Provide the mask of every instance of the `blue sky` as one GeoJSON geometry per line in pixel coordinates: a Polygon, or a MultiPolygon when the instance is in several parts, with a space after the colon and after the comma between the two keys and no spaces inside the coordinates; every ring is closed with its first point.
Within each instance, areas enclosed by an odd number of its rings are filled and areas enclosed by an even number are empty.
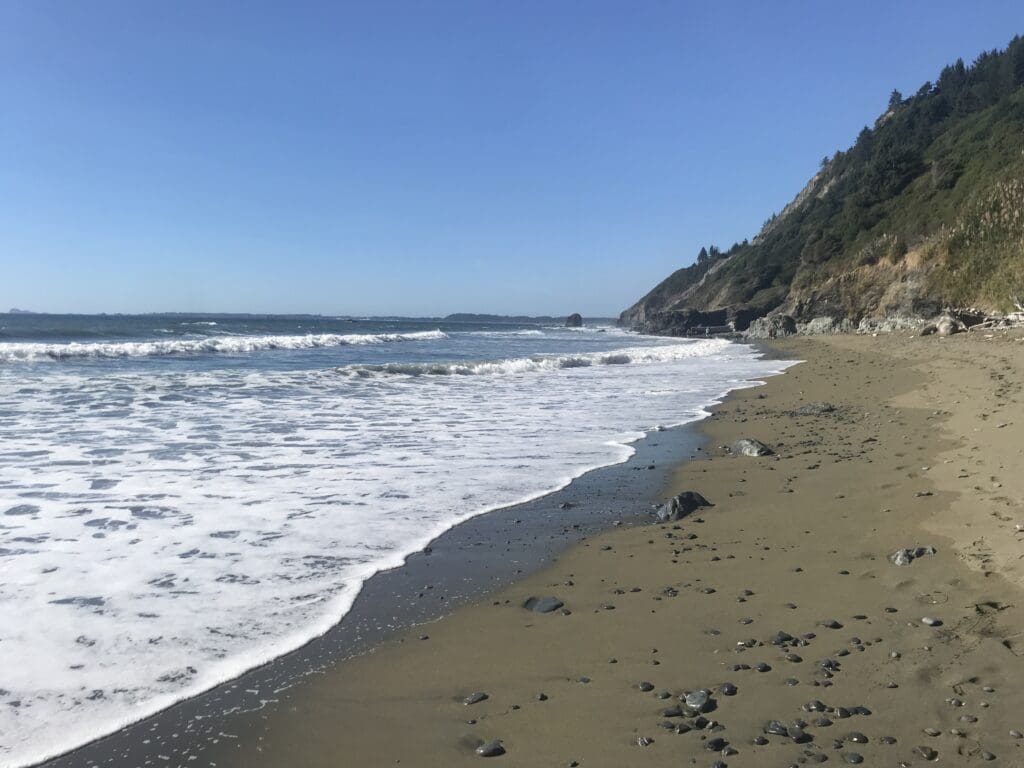
{"type": "Polygon", "coordinates": [[[234,311],[425,315],[457,311],[616,314],[674,269],[691,262],[702,244],[728,245],[751,235],[799,190],[823,156],[848,145],[883,109],[893,87],[910,94],[958,56],[968,60],[1024,31],[1024,8],[1019,1],[819,2],[490,1],[442,2],[143,2],[7,0],[0,6],[0,305],[51,311],[234,311]]]}

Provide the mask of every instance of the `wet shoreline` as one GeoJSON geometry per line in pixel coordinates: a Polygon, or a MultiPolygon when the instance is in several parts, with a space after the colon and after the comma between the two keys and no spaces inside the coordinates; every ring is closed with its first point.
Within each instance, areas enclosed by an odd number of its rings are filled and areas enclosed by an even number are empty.
{"type": "Polygon", "coordinates": [[[619,525],[625,527],[649,523],[652,504],[662,497],[673,472],[684,462],[702,456],[705,440],[696,422],[652,433],[632,444],[635,454],[626,462],[594,469],[572,481],[567,487],[532,501],[478,515],[446,531],[425,550],[409,556],[402,566],[375,574],[364,584],[349,613],[331,630],[300,648],[199,695],[177,703],[159,713],[38,765],[48,768],[78,768],[82,766],[207,765],[202,753],[225,740],[244,739],[269,708],[287,706],[291,693],[306,679],[319,675],[348,658],[369,651],[403,629],[430,622],[502,588],[550,564],[564,550],[586,538],[619,525]]]}

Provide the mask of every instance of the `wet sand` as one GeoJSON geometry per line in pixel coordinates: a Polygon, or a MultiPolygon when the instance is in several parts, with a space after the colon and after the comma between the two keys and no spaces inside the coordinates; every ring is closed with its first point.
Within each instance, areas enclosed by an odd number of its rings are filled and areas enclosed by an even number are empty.
{"type": "Polygon", "coordinates": [[[978,764],[1024,765],[1019,729],[1024,731],[1024,615],[1019,607],[1023,578],[1017,522],[1024,523],[1024,415],[1019,398],[1024,345],[1019,334],[969,335],[943,339],[894,336],[797,339],[775,344],[781,355],[807,361],[758,389],[736,392],[701,426],[713,448],[750,436],[775,448],[774,457],[719,456],[683,464],[671,479],[669,492],[696,490],[713,503],[676,523],[629,527],[598,534],[566,550],[544,569],[429,624],[396,632],[371,652],[338,664],[294,687],[286,701],[259,714],[242,739],[226,734],[194,764],[226,766],[447,766],[488,762],[509,766],[780,765],[821,762],[875,765],[978,764]],[[707,712],[677,711],[680,695],[702,689],[711,692],[707,712]],[[528,596],[557,596],[566,610],[540,614],[522,608],[528,596]],[[888,560],[894,550],[922,546],[938,550],[899,567],[888,560]],[[825,401],[837,410],[819,415],[792,415],[801,405],[825,401]],[[503,755],[480,758],[478,746],[499,739],[503,755]],[[479,703],[462,703],[474,692],[487,693],[479,703]]]}

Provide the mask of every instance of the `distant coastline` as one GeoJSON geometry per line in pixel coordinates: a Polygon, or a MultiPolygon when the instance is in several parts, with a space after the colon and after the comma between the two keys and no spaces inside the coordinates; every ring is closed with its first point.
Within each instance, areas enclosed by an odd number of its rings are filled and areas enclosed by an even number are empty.
{"type": "MultiPolygon", "coordinates": [[[[523,323],[546,324],[564,324],[567,315],[556,316],[546,315],[508,315],[465,313],[454,313],[442,316],[360,315],[301,313],[293,314],[288,313],[208,312],[191,312],[169,311],[139,313],[121,312],[80,313],[76,312],[40,312],[13,308],[0,314],[87,317],[192,317],[215,318],[283,318],[334,319],[355,322],[392,322],[396,321],[425,322],[484,323],[498,323],[519,324],[523,323]]],[[[618,320],[614,317],[593,317],[587,316],[587,320],[592,323],[614,325],[618,320]]]]}

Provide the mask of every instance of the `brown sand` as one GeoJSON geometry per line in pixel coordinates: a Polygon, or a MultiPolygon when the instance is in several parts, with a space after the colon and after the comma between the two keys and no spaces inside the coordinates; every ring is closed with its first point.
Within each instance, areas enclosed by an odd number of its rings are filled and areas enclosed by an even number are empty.
{"type": "Polygon", "coordinates": [[[1019,401],[1024,338],[1000,333],[939,339],[896,336],[799,339],[777,344],[783,355],[808,360],[762,388],[736,393],[703,425],[715,447],[741,437],[756,437],[777,449],[774,458],[717,457],[681,466],[671,490],[695,489],[716,504],[678,523],[612,531],[567,552],[554,565],[481,603],[416,629],[305,684],[266,717],[257,739],[226,740],[214,762],[220,766],[447,766],[483,764],[514,766],[579,766],[787,765],[826,755],[830,764],[846,764],[843,754],[857,752],[867,765],[929,764],[913,749],[921,745],[937,750],[941,764],[976,764],[994,755],[994,765],[1024,765],[1024,751],[1010,729],[1024,729],[1024,614],[1017,606],[1024,577],[1016,522],[1024,522],[1024,412],[1019,401]],[[679,734],[658,725],[693,721],[661,714],[682,692],[710,688],[718,707],[706,716],[722,726],[679,734]],[[808,744],[773,735],[764,747],[752,744],[770,718],[789,723],[807,720],[808,744]],[[571,615],[529,613],[520,606],[529,595],[557,595],[571,615]],[[835,708],[865,706],[872,714],[827,714],[833,725],[814,725],[821,715],[801,709],[813,699],[835,708]],[[932,544],[939,551],[900,568],[886,559],[897,548],[932,544]],[[824,416],[793,417],[792,409],[815,400],[832,402],[840,410],[824,416]],[[779,648],[768,641],[778,631],[811,636],[802,647],[779,648]],[[475,746],[500,738],[507,753],[487,760],[474,754],[475,746]],[[726,757],[705,747],[717,737],[739,752],[726,757]],[[830,679],[817,663],[827,657],[840,664],[830,679]],[[868,742],[835,744],[853,731],[866,735],[868,742]],[[461,699],[479,690],[488,700],[468,706],[461,699]],[[726,681],[739,688],[733,697],[717,692],[726,681]],[[772,670],[732,669],[764,661],[772,670]],[[943,620],[939,628],[923,626],[925,615],[943,620]],[[844,626],[831,630],[820,622],[834,619],[844,626]],[[642,680],[655,685],[650,693],[636,688],[642,680]]]}

